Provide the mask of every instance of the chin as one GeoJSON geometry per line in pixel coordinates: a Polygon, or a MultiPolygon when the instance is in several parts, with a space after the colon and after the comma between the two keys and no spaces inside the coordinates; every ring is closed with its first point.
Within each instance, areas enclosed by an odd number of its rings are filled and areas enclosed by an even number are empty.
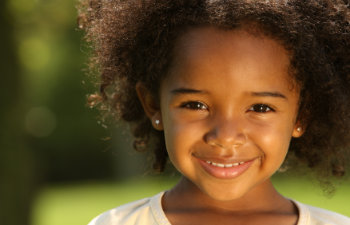
{"type": "Polygon", "coordinates": [[[202,190],[203,193],[209,197],[214,200],[221,201],[232,201],[237,200],[245,196],[248,193],[241,190],[233,190],[236,188],[231,188],[230,192],[229,190],[225,188],[222,188],[224,189],[214,191],[212,190],[208,191],[204,190],[202,190]]]}

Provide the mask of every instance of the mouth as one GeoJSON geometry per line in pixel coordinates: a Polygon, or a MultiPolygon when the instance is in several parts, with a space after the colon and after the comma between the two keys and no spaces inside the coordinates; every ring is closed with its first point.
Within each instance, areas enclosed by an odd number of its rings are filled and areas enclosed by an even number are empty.
{"type": "Polygon", "coordinates": [[[213,161],[215,160],[205,160],[197,158],[199,163],[204,170],[205,172],[214,177],[221,179],[232,179],[237,177],[241,175],[247,171],[251,166],[257,158],[246,160],[241,160],[233,162],[218,162],[219,160],[213,161]]]}
{"type": "Polygon", "coordinates": [[[206,163],[207,163],[214,166],[222,168],[228,168],[235,167],[241,165],[245,163],[244,161],[240,162],[233,163],[227,164],[218,163],[210,161],[207,160],[206,163]]]}

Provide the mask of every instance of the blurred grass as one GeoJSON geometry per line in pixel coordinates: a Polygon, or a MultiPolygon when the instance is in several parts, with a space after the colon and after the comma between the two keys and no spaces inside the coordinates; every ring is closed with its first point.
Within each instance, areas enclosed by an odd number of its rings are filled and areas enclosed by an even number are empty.
{"type": "MultiPolygon", "coordinates": [[[[91,182],[71,184],[65,184],[46,187],[38,197],[35,205],[33,209],[32,225],[72,225],[87,224],[91,219],[104,211],[125,203],[153,195],[163,190],[171,188],[177,181],[177,177],[164,178],[166,177],[143,177],[145,178],[131,179],[119,182],[91,182]]],[[[350,216],[350,209],[349,205],[350,195],[350,182],[348,181],[341,184],[335,193],[331,198],[324,195],[318,184],[313,182],[304,177],[300,178],[296,177],[277,176],[273,181],[278,190],[284,195],[304,203],[328,209],[345,215],[350,216]]]]}
{"type": "Polygon", "coordinates": [[[32,225],[75,225],[86,224],[94,217],[107,210],[128,202],[146,197],[151,196],[163,190],[168,189],[176,183],[177,179],[173,178],[155,177],[132,179],[120,182],[100,183],[93,182],[59,185],[45,188],[38,197],[33,209],[33,214],[32,225]]]}

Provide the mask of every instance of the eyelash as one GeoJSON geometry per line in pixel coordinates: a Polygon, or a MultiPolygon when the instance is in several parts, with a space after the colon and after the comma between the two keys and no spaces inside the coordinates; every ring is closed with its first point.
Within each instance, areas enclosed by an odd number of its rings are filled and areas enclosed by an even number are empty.
{"type": "Polygon", "coordinates": [[[259,103],[261,104],[255,104],[250,107],[248,111],[252,111],[258,113],[262,113],[275,112],[275,110],[271,107],[269,105],[263,104],[259,103]]]}
{"type": "MultiPolygon", "coordinates": [[[[190,102],[185,102],[180,105],[181,108],[185,108],[191,110],[208,110],[208,106],[205,104],[199,101],[188,101],[190,102]]],[[[275,112],[275,110],[271,107],[269,105],[260,103],[261,104],[255,104],[250,107],[248,111],[250,111],[258,113],[262,113],[275,112]]]]}
{"type": "Polygon", "coordinates": [[[185,102],[180,105],[181,108],[184,108],[192,110],[206,110],[208,109],[207,105],[201,102],[197,101],[188,101],[190,102],[185,102]]]}

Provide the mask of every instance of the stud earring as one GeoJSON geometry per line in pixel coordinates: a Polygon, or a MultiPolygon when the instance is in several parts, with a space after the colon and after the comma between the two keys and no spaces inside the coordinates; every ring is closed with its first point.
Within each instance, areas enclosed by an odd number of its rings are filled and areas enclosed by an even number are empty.
{"type": "Polygon", "coordinates": [[[301,126],[300,128],[299,126],[297,129],[298,132],[301,132],[302,130],[301,126]]]}
{"type": "Polygon", "coordinates": [[[160,124],[160,120],[156,119],[155,122],[156,125],[158,126],[160,124]]]}

